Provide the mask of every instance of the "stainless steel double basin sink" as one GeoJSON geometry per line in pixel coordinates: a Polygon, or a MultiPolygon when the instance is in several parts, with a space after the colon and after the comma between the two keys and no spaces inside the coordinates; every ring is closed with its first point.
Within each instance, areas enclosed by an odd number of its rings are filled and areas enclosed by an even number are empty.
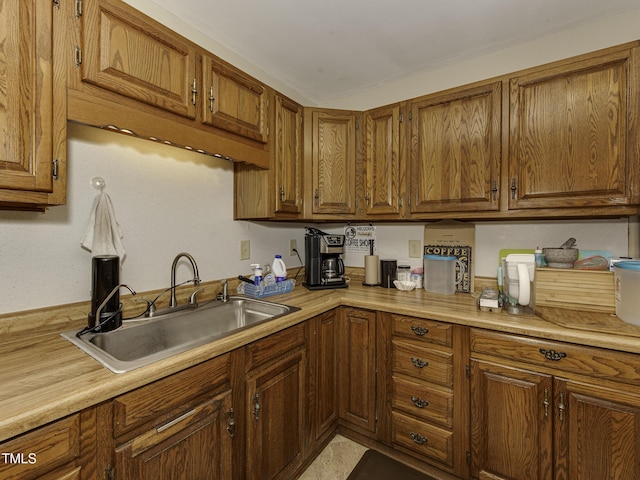
{"type": "Polygon", "coordinates": [[[225,337],[255,325],[281,317],[300,308],[239,296],[232,296],[225,302],[214,300],[200,306],[181,310],[146,319],[127,321],[119,329],[104,333],[87,333],[77,337],[78,330],[64,332],[62,336],[73,343],[115,373],[123,373],[225,337]]]}

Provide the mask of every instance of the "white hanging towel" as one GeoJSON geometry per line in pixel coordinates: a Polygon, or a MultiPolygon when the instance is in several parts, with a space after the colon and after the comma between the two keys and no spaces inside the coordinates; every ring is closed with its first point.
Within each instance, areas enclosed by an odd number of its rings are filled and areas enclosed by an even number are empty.
{"type": "Polygon", "coordinates": [[[114,209],[109,195],[102,190],[94,202],[90,218],[88,227],[81,240],[81,246],[86,249],[91,251],[93,256],[102,255],[116,255],[120,257],[121,264],[126,254],[121,241],[123,234],[122,229],[116,220],[114,209]]]}

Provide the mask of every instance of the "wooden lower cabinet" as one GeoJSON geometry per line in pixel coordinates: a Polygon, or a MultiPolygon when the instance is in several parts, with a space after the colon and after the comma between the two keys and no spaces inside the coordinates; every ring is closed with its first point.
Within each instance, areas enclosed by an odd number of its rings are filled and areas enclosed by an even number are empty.
{"type": "Polygon", "coordinates": [[[162,425],[151,428],[123,445],[117,447],[115,453],[115,464],[116,478],[127,479],[178,479],[191,480],[199,479],[224,480],[232,478],[232,438],[229,429],[228,418],[232,409],[231,404],[231,391],[225,391],[162,425]]]}
{"type": "Polygon", "coordinates": [[[339,413],[338,403],[339,399],[339,380],[338,373],[339,357],[338,334],[339,317],[338,310],[334,309],[311,320],[312,324],[312,340],[310,352],[309,386],[312,405],[311,414],[311,443],[320,442],[325,438],[333,433],[338,423],[339,413]]]}
{"type": "Polygon", "coordinates": [[[390,365],[390,401],[387,407],[390,411],[391,427],[390,443],[393,448],[462,478],[467,478],[468,470],[466,459],[468,448],[468,381],[465,368],[468,356],[466,328],[432,320],[393,314],[384,314],[384,323],[392,330],[390,365]]]}
{"type": "Polygon", "coordinates": [[[306,388],[307,360],[304,345],[305,338],[304,325],[298,325],[259,341],[247,347],[247,365],[256,365],[248,371],[246,383],[247,416],[246,421],[246,478],[258,480],[284,479],[292,477],[292,473],[301,465],[304,459],[304,430],[307,407],[307,392],[306,388]]]}
{"type": "Polygon", "coordinates": [[[505,334],[471,330],[471,435],[472,439],[471,470],[473,479],[506,479],[515,480],[544,479],[573,480],[640,479],[640,363],[635,355],[505,334]]]}
{"type": "Polygon", "coordinates": [[[35,479],[50,480],[85,480],[94,478],[95,473],[96,425],[96,415],[94,407],[66,417],[4,442],[0,443],[0,451],[3,455],[0,459],[0,479],[29,480],[35,479]]]}
{"type": "Polygon", "coordinates": [[[377,396],[376,327],[376,312],[372,311],[352,308],[343,308],[339,321],[339,357],[338,375],[340,379],[339,400],[339,414],[341,424],[366,435],[375,438],[377,429],[377,396]]]}

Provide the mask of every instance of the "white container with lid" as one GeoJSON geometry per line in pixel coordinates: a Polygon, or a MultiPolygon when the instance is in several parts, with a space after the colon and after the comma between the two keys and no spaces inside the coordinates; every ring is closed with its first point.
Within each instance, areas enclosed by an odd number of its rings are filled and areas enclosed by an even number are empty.
{"type": "Polygon", "coordinates": [[[621,320],[634,325],[640,325],[640,261],[634,260],[627,260],[614,263],[615,301],[616,314],[621,320]]]}
{"type": "Polygon", "coordinates": [[[465,265],[454,256],[424,255],[424,286],[425,290],[432,293],[447,294],[454,294],[456,290],[456,286],[462,282],[465,270],[465,265]],[[458,280],[456,280],[456,265],[459,265],[460,273],[458,280]]]}

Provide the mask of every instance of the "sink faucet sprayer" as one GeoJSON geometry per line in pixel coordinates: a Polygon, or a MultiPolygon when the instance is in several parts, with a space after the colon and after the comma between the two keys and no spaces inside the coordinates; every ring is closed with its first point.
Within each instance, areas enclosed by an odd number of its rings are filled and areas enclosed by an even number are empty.
{"type": "Polygon", "coordinates": [[[177,306],[176,291],[176,269],[178,261],[183,257],[187,258],[191,264],[193,271],[193,280],[194,286],[199,286],[200,282],[198,270],[195,260],[189,253],[183,252],[177,255],[173,261],[171,269],[171,293],[169,306],[172,308],[177,306]]]}

